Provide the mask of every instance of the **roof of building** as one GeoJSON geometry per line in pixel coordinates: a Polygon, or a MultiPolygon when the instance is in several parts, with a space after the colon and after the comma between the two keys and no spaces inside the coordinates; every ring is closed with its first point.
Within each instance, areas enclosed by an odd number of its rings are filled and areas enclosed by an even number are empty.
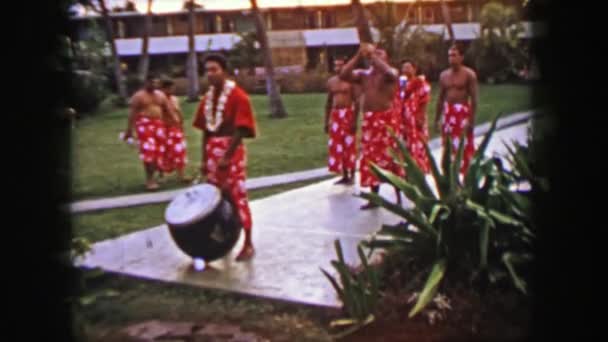
{"type": "MultiPolygon", "coordinates": [[[[359,44],[358,34],[356,28],[338,28],[303,30],[277,31],[268,32],[269,43],[273,47],[297,47],[302,46],[311,47],[357,45],[359,44]]],[[[204,34],[195,36],[195,48],[197,52],[229,50],[242,39],[237,33],[221,33],[219,34],[204,34]]],[[[188,41],[187,36],[173,36],[169,37],[150,37],[149,54],[171,54],[188,52],[188,41]]],[[[479,37],[480,23],[454,23],[453,27],[456,40],[473,40],[479,37]]],[[[136,56],[140,54],[142,41],[141,37],[130,39],[116,39],[118,54],[122,56],[136,56]]],[[[445,25],[438,24],[434,25],[423,25],[425,30],[443,35],[448,40],[447,32],[445,25]]],[[[532,23],[524,22],[524,31],[522,38],[532,38],[532,23]]],[[[378,41],[379,33],[376,29],[372,29],[373,39],[378,41]]]]}

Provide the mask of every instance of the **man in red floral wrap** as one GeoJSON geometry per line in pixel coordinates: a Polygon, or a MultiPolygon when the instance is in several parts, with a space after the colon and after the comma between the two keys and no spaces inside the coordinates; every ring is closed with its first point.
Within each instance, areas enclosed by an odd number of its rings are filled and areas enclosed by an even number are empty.
{"type": "Polygon", "coordinates": [[[400,93],[403,94],[402,102],[403,138],[410,153],[417,164],[425,173],[430,172],[429,162],[424,145],[428,143],[429,136],[426,112],[427,106],[430,100],[430,96],[431,88],[424,76],[417,74],[417,67],[415,63],[411,61],[406,60],[402,62],[402,74],[406,77],[407,82],[404,88],[400,93]]]}
{"type": "Polygon", "coordinates": [[[344,59],[339,58],[334,61],[334,68],[336,75],[330,78],[327,83],[328,95],[325,110],[325,122],[324,129],[326,134],[329,134],[328,149],[328,168],[330,172],[338,173],[342,173],[343,177],[335,184],[345,184],[350,185],[354,183],[355,168],[357,155],[356,146],[356,135],[359,105],[356,98],[355,89],[351,83],[341,80],[338,76],[344,64],[344,59]]]}
{"type": "Polygon", "coordinates": [[[209,89],[200,102],[193,125],[203,131],[203,145],[202,174],[206,176],[208,182],[217,186],[226,194],[230,196],[237,209],[245,234],[245,241],[242,249],[237,257],[237,261],[250,260],[254,254],[254,249],[251,236],[252,224],[251,212],[249,207],[246,186],[246,151],[242,139],[256,137],[256,125],[251,104],[248,95],[234,81],[227,79],[227,63],[225,58],[220,55],[213,54],[205,57],[204,66],[210,85],[209,89]]]}
{"type": "Polygon", "coordinates": [[[155,190],[160,187],[154,178],[154,172],[162,172],[166,167],[164,148],[167,136],[166,127],[163,118],[169,117],[173,120],[179,120],[177,115],[169,104],[166,96],[158,90],[158,80],[154,77],[150,76],[146,81],[143,88],[134,94],[130,101],[130,111],[128,119],[127,128],[124,137],[125,141],[133,135],[133,128],[135,128],[139,143],[139,155],[144,164],[144,168],[146,173],[146,189],[151,190],[155,190]]]}
{"type": "Polygon", "coordinates": [[[476,73],[471,69],[463,65],[463,49],[454,44],[449,50],[448,56],[450,68],[441,73],[439,82],[440,88],[440,92],[436,110],[435,125],[437,130],[441,132],[445,147],[447,136],[451,137],[453,145],[453,154],[456,154],[459,143],[460,135],[465,132],[465,142],[463,158],[460,170],[462,175],[466,174],[470,161],[473,156],[475,151],[473,130],[475,122],[475,116],[477,107],[478,91],[478,83],[476,73]],[[440,120],[443,113],[445,116],[440,128],[440,120]]]}
{"type": "MultiPolygon", "coordinates": [[[[358,52],[343,68],[340,74],[340,78],[348,82],[356,83],[361,85],[363,99],[362,146],[362,154],[360,164],[360,183],[362,187],[370,187],[373,193],[379,193],[380,180],[373,174],[370,163],[375,163],[380,167],[400,176],[404,175],[403,168],[393,160],[389,150],[397,150],[397,143],[390,134],[389,127],[398,135],[401,122],[400,112],[397,106],[397,90],[398,71],[388,64],[388,56],[384,50],[376,49],[374,45],[363,42],[358,52]],[[367,69],[355,69],[355,66],[363,59],[367,59],[372,66],[367,69]]],[[[360,208],[364,210],[378,207],[370,202],[360,208]]],[[[395,188],[397,199],[400,204],[401,201],[399,191],[395,188]]]]}
{"type": "Polygon", "coordinates": [[[162,148],[165,154],[165,167],[162,171],[166,173],[177,171],[178,176],[181,181],[187,183],[193,180],[189,177],[185,176],[184,171],[187,162],[186,141],[183,126],[183,115],[177,97],[173,95],[175,87],[174,82],[169,79],[164,79],[161,84],[161,91],[167,96],[169,104],[176,116],[169,116],[162,118],[165,121],[167,138],[165,144],[162,148]],[[174,120],[179,118],[179,122],[174,120]]]}

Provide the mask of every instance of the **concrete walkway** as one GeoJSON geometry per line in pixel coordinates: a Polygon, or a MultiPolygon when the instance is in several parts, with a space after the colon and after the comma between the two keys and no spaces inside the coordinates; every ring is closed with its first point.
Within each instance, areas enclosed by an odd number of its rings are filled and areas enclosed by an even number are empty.
{"type": "MultiPolygon", "coordinates": [[[[176,196],[185,190],[183,188],[174,190],[160,192],[139,194],[98,199],[86,200],[75,202],[69,205],[69,211],[74,214],[118,208],[128,207],[170,202],[176,196]]],[[[284,174],[247,179],[246,185],[247,189],[251,190],[298,182],[314,180],[333,175],[325,167],[315,169],[284,174]]],[[[497,121],[497,129],[503,129],[525,121],[532,115],[532,111],[516,113],[497,121]]],[[[490,127],[490,123],[486,123],[475,127],[475,136],[480,136],[486,133],[490,127]]],[[[440,139],[436,138],[429,142],[429,146],[433,150],[440,147],[440,139]]]]}
{"type": "MultiPolygon", "coordinates": [[[[251,202],[254,223],[253,237],[257,250],[256,258],[248,262],[238,263],[233,261],[242,244],[242,238],[230,255],[223,259],[210,263],[211,267],[202,272],[195,272],[191,267],[191,260],[176,247],[169,234],[166,226],[159,226],[95,244],[91,252],[77,263],[83,267],[100,267],[104,270],[144,278],[231,291],[303,304],[339,308],[341,304],[329,282],[320,271],[320,266],[334,275],[330,262],[336,258],[333,243],[336,238],[341,240],[346,260],[353,265],[357,265],[356,247],[357,243],[379,229],[382,224],[394,224],[400,219],[382,209],[360,212],[359,207],[365,201],[356,196],[361,190],[357,187],[333,186],[334,178],[308,186],[251,202]]],[[[487,154],[504,153],[503,143],[516,140],[525,145],[527,124],[523,123],[497,132],[491,141],[487,154]]],[[[380,194],[390,200],[394,200],[394,193],[390,187],[382,186],[380,194]]],[[[438,157],[442,150],[436,148],[433,154],[438,157]]],[[[476,143],[482,140],[478,137],[476,143]]]]}

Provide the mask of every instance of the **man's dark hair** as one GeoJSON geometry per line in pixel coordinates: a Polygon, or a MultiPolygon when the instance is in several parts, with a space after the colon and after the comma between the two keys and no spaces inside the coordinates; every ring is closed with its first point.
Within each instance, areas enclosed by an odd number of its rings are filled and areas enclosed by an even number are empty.
{"type": "Polygon", "coordinates": [[[168,88],[174,85],[174,81],[170,79],[164,79],[163,81],[162,79],[161,86],[163,88],[168,88]]]}
{"type": "Polygon", "coordinates": [[[218,54],[210,54],[205,57],[203,61],[203,64],[205,64],[209,61],[217,62],[225,72],[227,69],[227,62],[226,58],[222,55],[218,54]]]}
{"type": "Polygon", "coordinates": [[[152,74],[148,74],[145,80],[147,82],[153,81],[158,78],[157,75],[152,74]]]}
{"type": "Polygon", "coordinates": [[[455,43],[454,44],[450,46],[450,50],[451,49],[458,51],[461,56],[464,56],[464,47],[461,45],[463,44],[455,43]]]}
{"type": "Polygon", "coordinates": [[[404,67],[402,66],[406,63],[410,63],[418,72],[419,67],[418,64],[411,59],[402,59],[400,63],[400,67],[404,67]]]}

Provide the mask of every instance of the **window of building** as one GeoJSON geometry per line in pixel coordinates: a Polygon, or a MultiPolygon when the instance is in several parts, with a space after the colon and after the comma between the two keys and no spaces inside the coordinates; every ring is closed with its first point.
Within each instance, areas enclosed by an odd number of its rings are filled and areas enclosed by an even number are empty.
{"type": "Polygon", "coordinates": [[[323,12],[319,10],[319,11],[316,12],[316,25],[315,27],[319,28],[323,28],[323,12]]]}
{"type": "Polygon", "coordinates": [[[223,20],[221,16],[217,15],[215,17],[216,31],[218,33],[222,33],[223,31],[223,20]]]}
{"type": "Polygon", "coordinates": [[[331,11],[329,11],[325,13],[324,20],[324,27],[329,28],[334,27],[336,26],[335,19],[335,13],[331,11]]]}
{"type": "Polygon", "coordinates": [[[424,14],[423,19],[428,22],[432,22],[434,17],[433,9],[431,8],[424,8],[423,12],[424,14]]]}
{"type": "Polygon", "coordinates": [[[468,21],[467,8],[463,5],[452,5],[454,6],[450,6],[450,12],[451,20],[454,22],[466,22],[468,21]]]}
{"type": "Polygon", "coordinates": [[[125,25],[123,21],[121,20],[120,19],[117,23],[117,29],[118,27],[117,34],[118,32],[118,37],[123,38],[125,38],[125,25]]]}

